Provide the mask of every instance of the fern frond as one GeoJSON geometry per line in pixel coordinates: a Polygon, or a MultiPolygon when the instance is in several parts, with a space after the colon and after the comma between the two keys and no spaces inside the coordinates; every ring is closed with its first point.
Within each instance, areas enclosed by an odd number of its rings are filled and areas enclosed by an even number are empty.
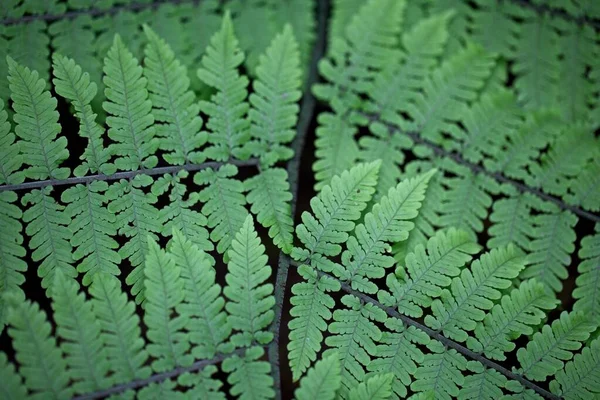
{"type": "Polygon", "coordinates": [[[487,53],[480,47],[473,45],[469,45],[450,58],[437,69],[432,74],[425,82],[423,88],[417,92],[414,101],[407,105],[407,111],[413,121],[400,126],[410,130],[419,131],[422,136],[439,144],[442,140],[442,132],[447,132],[454,136],[458,136],[456,127],[452,122],[461,120],[467,105],[477,97],[477,90],[481,89],[495,62],[495,56],[487,53]]]}
{"type": "Polygon", "coordinates": [[[90,76],[87,72],[83,72],[81,67],[73,60],[55,53],[53,57],[53,72],[55,77],[53,81],[57,94],[70,101],[74,108],[76,117],[80,120],[80,135],[88,139],[88,143],[81,157],[82,163],[74,171],[75,176],[84,176],[89,171],[93,173],[101,173],[109,175],[115,172],[115,166],[110,163],[111,153],[103,144],[103,138],[104,130],[96,120],[96,115],[92,109],[91,104],[97,92],[97,84],[92,82],[90,76]]]}
{"type": "Polygon", "coordinates": [[[436,65],[448,39],[447,25],[453,14],[448,12],[442,14],[434,15],[420,21],[408,30],[403,33],[401,42],[403,51],[402,55],[388,65],[376,76],[374,81],[369,88],[368,93],[370,100],[366,105],[365,111],[376,113],[385,121],[392,123],[397,121],[397,112],[406,111],[406,104],[416,99],[414,92],[421,89],[432,68],[436,65]]]}
{"type": "Polygon", "coordinates": [[[117,157],[114,162],[119,170],[135,170],[155,167],[158,161],[154,154],[159,144],[153,125],[152,104],[148,98],[147,83],[146,78],[142,77],[143,70],[134,56],[126,47],[117,33],[104,61],[104,82],[106,86],[105,93],[107,100],[103,103],[103,107],[109,115],[105,121],[109,127],[108,135],[115,143],[109,146],[109,151],[117,157]]]}
{"type": "Polygon", "coordinates": [[[248,139],[249,122],[245,117],[249,107],[246,101],[248,81],[247,77],[239,75],[238,68],[244,61],[244,53],[239,49],[229,12],[226,12],[219,31],[212,36],[210,44],[202,58],[202,67],[198,71],[198,77],[207,85],[216,89],[218,93],[211,95],[211,101],[200,101],[200,109],[209,116],[207,127],[212,131],[208,136],[208,140],[211,146],[204,151],[208,158],[218,161],[226,161],[233,157],[240,158],[244,155],[241,148],[248,139]]]}
{"type": "Polygon", "coordinates": [[[533,240],[531,242],[527,260],[529,265],[522,274],[522,278],[534,278],[556,293],[560,292],[562,288],[562,281],[568,277],[567,267],[571,261],[570,254],[574,252],[576,235],[574,229],[578,219],[574,214],[568,211],[560,211],[552,205],[550,213],[536,215],[533,220],[535,224],[533,240]]]}
{"type": "Polygon", "coordinates": [[[319,72],[329,83],[315,85],[312,90],[319,99],[331,101],[336,99],[334,109],[340,110],[347,108],[358,100],[355,94],[365,91],[368,83],[374,79],[376,72],[380,70],[397,56],[398,35],[402,26],[402,18],[405,2],[393,0],[369,0],[363,4],[345,29],[344,37],[333,37],[329,56],[319,62],[319,72]]]}
{"type": "Polygon", "coordinates": [[[25,385],[30,391],[29,398],[36,400],[51,399],[55,400],[71,398],[73,391],[69,387],[69,379],[66,360],[62,356],[61,349],[57,346],[56,339],[51,335],[52,327],[48,321],[45,312],[41,310],[38,304],[7,296],[6,300],[9,304],[8,321],[10,325],[8,333],[12,339],[12,345],[15,351],[15,356],[20,365],[19,372],[24,379],[25,385]]]}
{"type": "Polygon", "coordinates": [[[221,294],[221,287],[215,280],[215,271],[211,259],[188,238],[179,231],[174,229],[168,250],[180,272],[180,276],[183,283],[183,302],[177,306],[177,311],[186,322],[186,329],[189,333],[189,340],[195,346],[192,351],[195,358],[200,359],[212,359],[218,352],[225,353],[224,344],[231,331],[224,308],[225,301],[221,294]]]}
{"type": "Polygon", "coordinates": [[[146,193],[144,189],[152,186],[153,180],[151,176],[140,174],[129,180],[123,179],[111,185],[108,190],[106,196],[110,201],[108,208],[109,212],[116,215],[115,225],[118,229],[118,233],[129,239],[118,249],[119,256],[123,259],[129,259],[133,269],[126,278],[126,283],[131,286],[131,294],[135,296],[138,304],[144,301],[145,293],[143,280],[144,272],[144,264],[146,259],[148,235],[156,241],[156,233],[161,231],[160,221],[155,217],[160,213],[154,206],[158,198],[151,193],[146,193]]]}
{"type": "Polygon", "coordinates": [[[291,27],[298,43],[300,62],[300,66],[302,70],[301,81],[305,79],[308,73],[309,65],[311,58],[311,53],[316,37],[317,14],[316,7],[317,3],[313,0],[292,0],[284,2],[274,2],[274,18],[278,26],[282,28],[288,23],[291,27]]]}
{"type": "MultiPolygon", "coordinates": [[[[187,187],[182,181],[186,179],[189,175],[188,171],[182,170],[175,174],[169,175],[167,174],[155,180],[152,186],[151,191],[154,196],[160,196],[168,191],[169,203],[159,210],[159,216],[160,224],[163,228],[160,233],[166,237],[171,237],[173,229],[178,230],[203,251],[210,251],[214,249],[213,243],[209,240],[209,233],[205,227],[207,224],[207,218],[201,213],[194,210],[194,206],[199,202],[198,193],[194,192],[189,193],[186,198],[187,187]]],[[[213,261],[212,256],[208,255],[209,259],[213,261]]]]}
{"type": "Polygon", "coordinates": [[[303,244],[305,248],[294,247],[291,254],[294,259],[306,263],[323,270],[328,271],[334,269],[330,261],[322,256],[337,256],[342,249],[339,243],[344,243],[348,238],[348,233],[354,229],[354,221],[360,218],[362,212],[372,197],[377,179],[380,162],[375,162],[360,164],[338,176],[334,177],[330,185],[325,186],[317,196],[311,200],[311,206],[314,216],[308,212],[301,213],[302,223],[296,227],[296,233],[298,238],[303,244]]]}
{"type": "Polygon", "coordinates": [[[514,187],[506,186],[501,189],[509,196],[508,197],[496,200],[493,204],[493,210],[489,218],[492,224],[488,229],[488,233],[490,237],[487,243],[487,248],[496,248],[506,246],[511,243],[526,251],[531,248],[531,239],[535,234],[535,226],[532,212],[534,208],[538,203],[539,199],[533,195],[525,192],[519,193],[514,187]]]}
{"type": "Polygon", "coordinates": [[[152,238],[148,236],[147,241],[148,250],[144,268],[144,281],[146,297],[144,321],[148,329],[147,336],[150,341],[147,348],[150,355],[157,359],[152,364],[153,371],[162,372],[173,369],[177,366],[189,366],[193,360],[191,354],[186,354],[190,346],[187,334],[182,331],[187,321],[183,315],[171,316],[175,310],[184,301],[184,282],[180,277],[181,270],[175,263],[171,254],[164,252],[152,238]]]}
{"type": "Polygon", "coordinates": [[[409,220],[417,216],[429,181],[437,170],[432,170],[427,173],[412,179],[404,180],[394,187],[373,207],[372,211],[365,215],[364,222],[356,226],[353,236],[349,237],[346,245],[347,249],[342,253],[341,260],[342,268],[334,272],[341,279],[350,283],[352,288],[367,293],[377,293],[377,286],[369,280],[384,277],[386,268],[391,267],[394,263],[394,258],[385,254],[389,249],[389,243],[405,241],[414,224],[409,220]]]}
{"type": "Polygon", "coordinates": [[[385,322],[386,330],[382,332],[382,336],[378,342],[376,351],[377,357],[372,360],[367,367],[369,372],[374,372],[378,374],[393,373],[394,377],[392,384],[392,388],[393,392],[397,398],[406,398],[407,394],[407,389],[410,385],[417,368],[424,360],[424,355],[417,345],[425,345],[429,343],[430,339],[426,333],[414,327],[405,327],[399,319],[387,318],[385,322]]]}
{"type": "Polygon", "coordinates": [[[529,280],[522,283],[516,288],[501,298],[500,303],[494,306],[491,312],[487,313],[484,320],[475,329],[475,337],[468,337],[467,342],[468,347],[483,354],[489,358],[503,361],[506,357],[505,353],[513,350],[516,346],[512,341],[516,339],[521,335],[529,335],[533,333],[532,326],[538,325],[546,315],[543,310],[550,310],[556,307],[558,301],[551,297],[546,291],[544,285],[534,280],[529,280]]]}
{"type": "Polygon", "coordinates": [[[297,122],[299,110],[297,103],[303,93],[300,91],[301,79],[300,59],[297,42],[290,26],[286,25],[283,31],[274,38],[264,55],[260,57],[258,66],[256,70],[257,76],[253,83],[254,92],[249,96],[250,108],[248,115],[251,123],[250,128],[251,137],[255,142],[249,144],[254,154],[260,155],[262,165],[271,165],[279,161],[289,160],[293,156],[293,152],[287,145],[295,136],[294,128],[297,122]]]}
{"type": "Polygon", "coordinates": [[[514,55],[514,62],[512,66],[512,71],[516,78],[514,85],[517,91],[519,103],[531,110],[553,105],[553,101],[556,97],[557,82],[560,74],[559,65],[558,33],[552,28],[550,18],[546,15],[540,15],[526,10],[525,20],[518,25],[517,40],[514,55]]]}
{"type": "Polygon", "coordinates": [[[360,383],[349,391],[348,396],[349,400],[388,400],[392,395],[392,390],[393,374],[386,374],[384,375],[375,375],[368,378],[363,382],[360,383]]]}
{"type": "Polygon", "coordinates": [[[512,18],[510,13],[517,5],[513,3],[503,2],[489,2],[486,0],[476,0],[477,10],[471,13],[471,23],[472,37],[474,41],[483,45],[486,50],[503,55],[513,54],[514,36],[519,27],[516,21],[512,18]]]}
{"type": "Polygon", "coordinates": [[[31,255],[33,261],[41,261],[38,270],[38,274],[42,279],[42,287],[49,288],[53,281],[56,270],[61,270],[64,275],[70,277],[75,277],[77,274],[73,264],[72,246],[69,242],[72,233],[68,230],[69,216],[65,211],[63,206],[57,203],[50,195],[52,187],[46,187],[40,190],[34,190],[21,197],[24,205],[32,204],[23,214],[22,219],[26,224],[25,232],[30,236],[29,247],[33,251],[31,255]]]}
{"type": "Polygon", "coordinates": [[[247,193],[246,200],[251,206],[251,212],[255,214],[259,223],[269,230],[268,234],[272,239],[274,244],[288,254],[291,252],[293,241],[293,223],[290,203],[292,199],[287,171],[281,168],[271,168],[263,170],[257,175],[244,181],[244,188],[247,193]]]}
{"type": "Polygon", "coordinates": [[[56,110],[57,102],[46,88],[46,82],[39,78],[38,72],[20,65],[7,55],[7,61],[9,68],[8,80],[15,113],[13,119],[16,124],[15,133],[21,139],[20,146],[23,162],[30,166],[23,171],[26,178],[41,180],[49,178],[56,179],[66,179],[70,174],[70,169],[59,166],[69,155],[67,148],[67,139],[63,136],[57,137],[61,130],[61,126],[58,123],[59,114],[56,110]]]}
{"type": "Polygon", "coordinates": [[[156,124],[156,134],[160,139],[160,148],[169,152],[162,157],[170,164],[181,165],[188,163],[201,163],[205,157],[199,149],[207,140],[206,132],[201,132],[202,120],[199,115],[200,108],[196,101],[194,93],[190,89],[190,81],[187,75],[186,67],[179,62],[170,46],[149,27],[144,24],[144,31],[148,40],[148,44],[145,49],[144,74],[148,82],[148,88],[153,108],[152,112],[156,121],[163,124],[156,124]]]}
{"type": "Polygon", "coordinates": [[[468,400],[474,399],[479,400],[491,400],[500,398],[504,399],[502,390],[509,382],[507,378],[499,372],[490,368],[486,368],[480,363],[476,361],[471,361],[467,363],[467,369],[474,373],[465,377],[463,385],[458,394],[457,398],[468,400]]]}
{"type": "Polygon", "coordinates": [[[591,318],[597,318],[600,314],[600,224],[597,224],[595,228],[596,234],[584,237],[581,241],[581,247],[578,254],[581,261],[578,267],[578,271],[579,275],[576,280],[576,287],[571,294],[576,300],[573,306],[573,310],[583,312],[591,316],[591,318]]]}
{"type": "Polygon", "coordinates": [[[505,248],[494,249],[484,254],[477,260],[473,262],[470,269],[466,268],[462,270],[460,275],[452,279],[450,290],[444,289],[441,295],[441,300],[435,299],[431,305],[432,315],[425,316],[425,323],[437,331],[441,330],[446,337],[461,342],[467,341],[468,331],[474,330],[478,322],[483,320],[487,312],[494,306],[494,301],[501,299],[502,291],[511,287],[513,281],[524,267],[526,257],[511,245],[505,248]]]}
{"type": "Polygon", "coordinates": [[[19,171],[24,162],[20,148],[20,143],[15,141],[16,137],[11,131],[11,125],[8,119],[8,114],[4,107],[4,102],[0,97],[0,184],[17,184],[22,183],[25,177],[23,171],[19,171]]]}
{"type": "Polygon", "coordinates": [[[272,387],[273,383],[273,379],[270,374],[271,366],[267,361],[258,361],[264,354],[264,350],[259,347],[253,347],[248,349],[242,357],[235,355],[223,361],[222,367],[224,371],[229,373],[227,380],[231,387],[230,394],[242,400],[256,400],[269,399],[274,397],[275,393],[272,387]]]}
{"type": "Polygon", "coordinates": [[[225,164],[216,171],[209,168],[196,173],[194,177],[194,183],[207,186],[199,192],[198,197],[199,201],[203,202],[202,212],[208,220],[207,226],[212,229],[210,239],[214,242],[218,242],[217,251],[222,254],[226,252],[235,236],[244,223],[245,219],[249,214],[245,207],[246,200],[243,194],[243,183],[234,178],[238,172],[237,166],[230,164],[225,164]]]}
{"type": "Polygon", "coordinates": [[[323,333],[327,328],[327,321],[331,319],[332,315],[331,309],[335,307],[335,300],[326,292],[336,292],[340,290],[340,282],[328,276],[319,276],[316,270],[303,264],[298,269],[299,275],[305,280],[292,286],[292,295],[290,301],[292,306],[290,313],[292,318],[288,325],[290,330],[287,348],[290,367],[292,371],[294,380],[298,380],[301,375],[308,369],[311,363],[315,360],[323,341],[323,333]]]}
{"type": "Polygon", "coordinates": [[[516,352],[521,368],[517,371],[531,380],[542,381],[564,368],[564,362],[569,360],[573,357],[573,353],[578,350],[596,328],[598,324],[582,313],[575,312],[569,313],[563,312],[557,320],[553,321],[551,325],[543,325],[540,332],[536,332],[526,348],[521,348],[516,352]]]}
{"type": "Polygon", "coordinates": [[[319,191],[326,185],[331,183],[332,178],[353,167],[360,154],[358,145],[354,138],[357,130],[345,117],[337,113],[331,113],[325,112],[318,115],[317,120],[319,125],[316,130],[315,151],[316,160],[312,167],[316,181],[315,190],[319,191]]]}
{"type": "Polygon", "coordinates": [[[329,349],[325,351],[324,356],[334,353],[338,355],[340,361],[342,386],[340,392],[341,398],[347,398],[351,389],[365,380],[366,374],[365,369],[369,364],[372,357],[377,356],[377,347],[375,342],[380,340],[382,333],[374,322],[384,322],[386,318],[386,312],[372,304],[362,304],[359,298],[350,295],[342,296],[341,302],[348,308],[335,310],[333,314],[333,320],[328,329],[332,335],[326,338],[325,342],[329,349]]]}
{"type": "Polygon", "coordinates": [[[443,292],[443,288],[451,284],[451,278],[459,275],[461,267],[471,260],[472,256],[480,250],[479,246],[470,239],[469,235],[461,231],[451,229],[446,232],[440,231],[427,242],[427,248],[419,244],[413,252],[408,254],[405,261],[405,268],[399,267],[396,271],[396,275],[389,274],[386,281],[391,294],[384,291],[379,292],[380,301],[387,305],[398,307],[404,314],[415,317],[420,317],[423,313],[422,308],[430,306],[433,298],[439,297],[443,292]]]}
{"type": "Polygon", "coordinates": [[[300,381],[300,386],[295,392],[295,400],[312,400],[317,399],[330,400],[334,400],[337,392],[341,386],[340,365],[338,354],[333,353],[316,362],[314,366],[310,368],[304,377],[300,381]]]}
{"type": "Polygon", "coordinates": [[[267,265],[268,257],[264,254],[265,249],[256,233],[251,216],[247,216],[242,227],[237,233],[228,251],[229,259],[227,267],[228,272],[225,277],[227,284],[224,289],[224,294],[230,299],[225,306],[229,314],[228,320],[233,329],[237,331],[231,338],[232,343],[237,347],[248,346],[252,343],[267,344],[273,339],[273,333],[263,330],[270,324],[274,317],[273,307],[275,303],[272,284],[267,282],[271,274],[271,267],[267,265]]]}
{"type": "Polygon", "coordinates": [[[191,387],[185,394],[191,399],[222,400],[227,400],[221,389],[224,383],[212,376],[218,371],[217,366],[210,365],[203,368],[200,372],[193,374],[189,373],[185,373],[179,376],[178,380],[178,384],[185,387],[191,387]]]}
{"type": "Polygon", "coordinates": [[[185,394],[180,392],[176,390],[177,384],[174,380],[170,379],[166,379],[157,383],[152,383],[147,386],[141,388],[136,394],[136,400],[158,400],[162,399],[183,400],[187,398],[185,394]]]}
{"type": "Polygon", "coordinates": [[[487,217],[489,208],[492,204],[492,198],[490,194],[498,192],[499,188],[498,183],[490,177],[484,174],[478,173],[474,173],[466,167],[449,162],[442,161],[448,172],[452,172],[457,176],[451,177],[446,177],[442,182],[446,189],[445,197],[439,207],[440,218],[436,225],[443,227],[454,227],[468,233],[474,238],[484,229],[484,222],[487,217]]]}
{"type": "Polygon", "coordinates": [[[569,188],[570,193],[565,198],[570,204],[579,205],[587,210],[596,212],[600,211],[600,181],[600,164],[598,155],[595,155],[593,159],[585,166],[581,170],[574,179],[572,179],[569,188]]]}
{"type": "Polygon", "coordinates": [[[136,312],[135,304],[128,300],[127,296],[121,289],[121,283],[116,277],[105,274],[98,274],[94,276],[93,282],[89,288],[94,314],[101,327],[101,339],[106,350],[112,378],[116,384],[138,379],[147,378],[152,372],[150,366],[145,366],[148,356],[144,341],[139,324],[140,320],[136,312]]]}
{"type": "Polygon", "coordinates": [[[575,399],[586,400],[600,395],[600,339],[595,339],[590,345],[585,347],[580,354],[575,355],[574,360],[567,363],[564,370],[558,372],[555,380],[550,383],[550,388],[552,392],[568,400],[575,399]]]}
{"type": "Polygon", "coordinates": [[[4,298],[5,294],[10,293],[18,301],[24,301],[25,295],[20,286],[25,282],[25,278],[23,274],[27,269],[27,264],[23,259],[26,254],[23,244],[22,227],[20,220],[23,214],[19,207],[13,203],[17,201],[18,197],[14,192],[6,191],[0,193],[0,224],[2,228],[0,231],[0,333],[2,332],[6,322],[7,308],[8,305],[4,298]]]}
{"type": "Polygon", "coordinates": [[[61,196],[61,200],[67,205],[64,212],[71,217],[69,228],[71,234],[70,242],[74,249],[73,259],[79,262],[77,268],[80,273],[84,273],[83,284],[87,286],[91,283],[95,274],[104,273],[115,275],[120,275],[119,265],[122,259],[116,251],[118,244],[113,238],[117,232],[115,226],[116,218],[105,206],[108,184],[103,181],[96,181],[85,185],[77,185],[66,190],[61,196]]]}
{"type": "Polygon", "coordinates": [[[75,393],[82,394],[107,388],[112,383],[108,376],[109,366],[107,356],[100,337],[100,323],[96,320],[92,311],[92,303],[87,301],[84,294],[79,292],[79,285],[74,279],[66,277],[60,273],[56,273],[51,291],[52,307],[54,311],[53,318],[57,325],[57,335],[62,339],[60,347],[65,355],[65,359],[69,370],[69,376],[74,382],[70,385],[75,393]]]}
{"type": "Polygon", "coordinates": [[[467,367],[467,360],[454,349],[447,349],[439,341],[431,340],[427,346],[430,353],[426,354],[422,363],[417,369],[415,373],[415,380],[410,387],[413,392],[433,392],[436,399],[450,399],[459,395],[459,389],[464,383],[464,372],[467,367]]]}
{"type": "MultiPolygon", "coordinates": [[[[0,356],[0,380],[2,381],[2,385],[0,385],[0,395],[3,399],[10,400],[19,400],[27,398],[27,388],[23,385],[21,376],[17,372],[14,364],[9,361],[5,353],[1,351],[0,356]]],[[[330,400],[334,400],[332,396],[330,400]]],[[[22,301],[23,299],[18,300],[22,301]]]]}

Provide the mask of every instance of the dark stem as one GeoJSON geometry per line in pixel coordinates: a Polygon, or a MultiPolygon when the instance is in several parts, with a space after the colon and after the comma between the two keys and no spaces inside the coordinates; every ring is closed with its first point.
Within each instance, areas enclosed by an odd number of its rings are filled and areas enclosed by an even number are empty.
{"type": "Polygon", "coordinates": [[[0,192],[7,191],[25,190],[45,187],[50,186],[73,185],[81,183],[87,183],[95,181],[110,181],[122,179],[129,179],[141,174],[152,176],[176,173],[182,170],[185,170],[190,172],[197,171],[209,168],[218,168],[223,165],[228,164],[233,164],[239,167],[243,167],[258,166],[258,159],[250,159],[245,161],[231,160],[225,163],[221,162],[208,162],[197,164],[188,164],[177,166],[158,167],[147,169],[132,171],[119,172],[111,175],[98,174],[81,177],[73,177],[61,180],[48,180],[28,182],[12,185],[0,185],[0,192]]]}
{"type": "MultiPolygon", "coordinates": [[[[294,156],[287,164],[288,179],[290,184],[292,197],[291,204],[291,216],[295,219],[299,181],[299,169],[305,142],[313,117],[316,101],[311,92],[311,87],[318,79],[318,73],[317,64],[324,54],[326,43],[327,32],[326,28],[329,10],[329,0],[317,0],[318,4],[317,15],[317,39],[313,49],[313,53],[306,82],[297,129],[297,134],[292,144],[294,156]]],[[[274,309],[275,315],[269,330],[275,336],[268,348],[268,356],[277,400],[281,400],[281,373],[279,352],[280,336],[280,329],[287,283],[290,259],[281,251],[278,257],[277,277],[274,289],[275,303],[274,309]]]]}

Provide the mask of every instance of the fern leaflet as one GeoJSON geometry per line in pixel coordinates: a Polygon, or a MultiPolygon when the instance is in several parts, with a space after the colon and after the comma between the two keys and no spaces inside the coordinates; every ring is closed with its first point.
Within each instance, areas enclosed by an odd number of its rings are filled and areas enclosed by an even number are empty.
{"type": "Polygon", "coordinates": [[[20,142],[15,142],[16,137],[11,131],[11,125],[8,119],[8,114],[4,107],[4,102],[0,97],[0,184],[16,184],[21,183],[24,179],[24,175],[23,171],[19,171],[24,161],[20,151],[20,142]]]}
{"type": "Polygon", "coordinates": [[[259,347],[252,347],[246,351],[243,357],[235,355],[225,360],[222,365],[223,370],[229,373],[228,380],[231,386],[230,394],[241,400],[260,400],[273,398],[275,394],[272,388],[273,382],[273,378],[269,375],[271,367],[267,361],[258,361],[264,355],[264,350],[259,347]]]}
{"type": "Polygon", "coordinates": [[[552,392],[566,399],[578,399],[582,400],[591,398],[597,396],[600,392],[600,388],[598,384],[600,381],[600,339],[595,339],[590,345],[584,348],[580,354],[575,355],[574,360],[567,363],[564,370],[558,372],[555,380],[550,383],[550,387],[552,392]]]}
{"type": "Polygon", "coordinates": [[[596,234],[584,237],[581,241],[581,247],[578,254],[581,260],[582,260],[578,268],[579,275],[576,280],[576,286],[572,294],[576,301],[573,307],[575,311],[580,311],[591,314],[592,319],[600,315],[600,225],[596,225],[596,234]]]}
{"type": "Polygon", "coordinates": [[[339,357],[334,353],[316,362],[314,366],[310,369],[302,379],[299,387],[295,393],[295,400],[312,400],[317,399],[330,400],[334,400],[337,392],[341,385],[340,366],[339,357]]]}

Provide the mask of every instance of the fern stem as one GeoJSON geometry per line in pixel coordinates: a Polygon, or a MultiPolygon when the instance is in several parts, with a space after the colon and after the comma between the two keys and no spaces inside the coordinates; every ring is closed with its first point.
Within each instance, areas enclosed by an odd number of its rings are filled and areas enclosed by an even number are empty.
{"type": "Polygon", "coordinates": [[[72,398],[72,400],[90,400],[103,398],[130,390],[138,389],[149,385],[153,383],[159,383],[168,379],[175,378],[185,373],[196,372],[207,366],[217,364],[232,356],[236,355],[243,357],[247,348],[242,348],[226,354],[217,354],[214,358],[207,360],[200,360],[187,367],[178,367],[172,370],[152,375],[145,379],[134,380],[123,384],[116,385],[104,390],[89,393],[72,398]]]}
{"type": "Polygon", "coordinates": [[[417,143],[428,147],[437,155],[441,157],[447,157],[458,164],[466,167],[476,174],[484,174],[501,183],[507,183],[513,186],[520,192],[528,192],[538,197],[543,200],[553,203],[563,210],[568,210],[583,218],[596,223],[600,223],[600,216],[594,214],[586,211],[578,207],[570,205],[555,196],[549,195],[538,189],[530,187],[520,182],[507,177],[497,172],[492,172],[479,165],[466,160],[460,154],[453,151],[449,151],[436,144],[431,141],[420,136],[419,132],[409,131],[405,131],[392,124],[386,122],[379,119],[379,115],[361,112],[360,114],[373,122],[379,122],[387,126],[393,132],[406,135],[417,143]]]}
{"type": "Polygon", "coordinates": [[[152,176],[176,173],[182,170],[185,170],[190,172],[197,171],[209,168],[216,169],[225,164],[233,164],[239,167],[257,167],[259,162],[255,158],[243,161],[235,160],[231,160],[227,162],[206,162],[199,164],[190,164],[174,166],[156,167],[149,169],[120,172],[110,175],[99,174],[80,177],[75,177],[59,180],[52,179],[40,181],[28,182],[12,185],[0,185],[0,192],[7,191],[27,190],[49,186],[75,185],[81,183],[89,183],[95,181],[110,181],[124,179],[130,179],[141,174],[152,176]]]}
{"type": "MultiPolygon", "coordinates": [[[[412,326],[424,332],[433,339],[437,340],[445,346],[453,349],[471,359],[479,362],[488,368],[493,369],[501,373],[509,379],[517,381],[526,387],[533,390],[545,398],[555,400],[560,400],[560,397],[556,396],[545,389],[528,380],[522,376],[514,373],[495,362],[479,354],[472,351],[460,344],[444,336],[438,332],[400,313],[392,307],[385,306],[375,299],[369,296],[351,288],[349,284],[340,280],[334,276],[321,271],[317,270],[318,275],[327,277],[336,280],[340,283],[342,290],[358,298],[365,303],[370,303],[386,312],[389,316],[400,320],[408,326],[412,326]]],[[[298,266],[294,261],[290,261],[293,265],[298,266]]]]}
{"type": "MultiPolygon", "coordinates": [[[[313,52],[308,74],[303,92],[303,96],[297,129],[297,133],[291,145],[295,155],[287,164],[288,179],[292,196],[291,205],[291,214],[294,221],[296,216],[297,200],[299,185],[299,174],[300,164],[306,139],[313,117],[316,101],[310,89],[318,80],[318,61],[324,56],[327,36],[327,23],[330,10],[329,0],[318,0],[317,20],[317,38],[313,48],[313,52]]],[[[275,301],[274,310],[275,314],[269,330],[274,334],[274,338],[268,348],[268,358],[272,367],[271,371],[274,382],[274,388],[277,400],[281,399],[281,381],[279,347],[279,341],[280,329],[290,264],[290,259],[285,253],[280,252],[278,258],[278,265],[274,290],[275,301]]]]}

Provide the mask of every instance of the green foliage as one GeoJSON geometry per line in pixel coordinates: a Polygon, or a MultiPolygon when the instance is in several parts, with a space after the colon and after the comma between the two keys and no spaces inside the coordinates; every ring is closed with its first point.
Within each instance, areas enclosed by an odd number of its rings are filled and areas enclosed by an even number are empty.
{"type": "Polygon", "coordinates": [[[296,400],[310,400],[314,399],[333,400],[341,384],[340,367],[340,363],[337,354],[333,353],[328,356],[323,358],[315,363],[314,367],[311,367],[300,382],[300,386],[295,393],[296,400]]]}
{"type": "MultiPolygon", "coordinates": [[[[596,318],[600,312],[600,298],[599,294],[600,288],[600,234],[596,234],[584,237],[581,242],[581,247],[578,254],[582,261],[578,267],[579,275],[576,280],[576,287],[573,292],[573,297],[577,299],[573,307],[577,311],[581,311],[596,318]]],[[[596,225],[595,232],[600,232],[600,225],[596,225]]]]}
{"type": "Polygon", "coordinates": [[[573,360],[566,364],[565,369],[557,373],[555,380],[551,382],[550,386],[553,392],[565,398],[572,399],[582,399],[589,398],[596,395],[600,392],[598,385],[600,372],[600,361],[599,357],[600,353],[600,339],[595,339],[589,346],[584,348],[581,353],[576,355],[573,360]]]}
{"type": "Polygon", "coordinates": [[[271,367],[268,362],[258,360],[264,353],[263,349],[259,347],[252,347],[246,351],[243,357],[236,355],[225,360],[222,367],[224,371],[229,373],[228,382],[231,386],[230,394],[237,397],[242,400],[253,399],[268,399],[274,397],[274,392],[272,388],[273,380],[269,374],[271,367]]]}

